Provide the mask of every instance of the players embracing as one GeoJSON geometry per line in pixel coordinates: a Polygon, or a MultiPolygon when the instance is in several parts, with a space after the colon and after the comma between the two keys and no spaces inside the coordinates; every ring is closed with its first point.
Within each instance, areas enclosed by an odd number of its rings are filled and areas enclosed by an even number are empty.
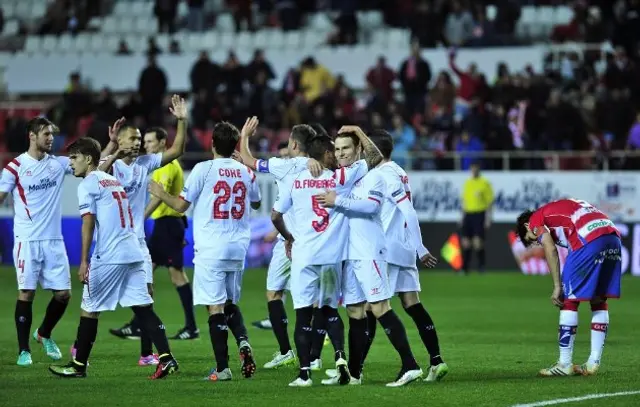
{"type": "Polygon", "coordinates": [[[519,237],[525,246],[537,243],[542,245],[548,263],[554,286],[551,298],[552,303],[560,309],[558,343],[559,341],[559,358],[556,364],[539,372],[540,376],[566,376],[575,374],[592,375],[598,372],[609,323],[609,316],[607,298],[620,298],[621,272],[622,267],[621,256],[622,247],[619,232],[612,221],[602,212],[586,201],[573,199],[562,199],[542,206],[534,211],[525,211],[517,218],[517,229],[519,237]],[[573,349],[578,323],[578,307],[581,302],[589,302],[592,310],[591,329],[591,352],[587,362],[579,366],[573,366],[573,349]],[[558,253],[556,245],[565,247],[570,250],[561,274],[558,253]]]}

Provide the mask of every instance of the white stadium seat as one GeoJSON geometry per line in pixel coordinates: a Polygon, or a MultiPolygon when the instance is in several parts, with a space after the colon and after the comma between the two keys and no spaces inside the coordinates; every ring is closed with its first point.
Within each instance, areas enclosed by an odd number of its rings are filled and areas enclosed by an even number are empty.
{"type": "Polygon", "coordinates": [[[102,28],[101,26],[101,30],[103,33],[112,34],[118,32],[117,19],[114,17],[109,16],[104,18],[102,28]]]}
{"type": "Polygon", "coordinates": [[[38,1],[34,3],[32,8],[30,12],[31,17],[35,19],[39,19],[45,16],[46,12],[47,5],[46,2],[38,1]]]}
{"type": "Polygon", "coordinates": [[[233,18],[231,14],[227,13],[223,13],[217,16],[215,25],[217,30],[223,32],[235,32],[235,23],[233,18]]]}
{"type": "Polygon", "coordinates": [[[497,7],[494,5],[488,5],[486,8],[486,16],[489,21],[494,21],[497,16],[497,7]]]}
{"type": "Polygon", "coordinates": [[[102,35],[98,34],[95,34],[91,35],[88,47],[88,51],[94,53],[103,53],[105,49],[105,37],[102,35]]]}
{"type": "Polygon", "coordinates": [[[145,2],[141,1],[135,1],[131,3],[131,7],[130,11],[132,16],[138,17],[139,16],[143,16],[145,13],[145,2]]]}
{"type": "Polygon", "coordinates": [[[34,35],[32,35],[27,37],[25,43],[24,47],[24,51],[28,53],[36,53],[40,51],[41,51],[42,45],[42,37],[34,35]]]}
{"type": "Polygon", "coordinates": [[[235,36],[236,34],[232,32],[221,32],[223,33],[219,33],[219,40],[218,47],[222,49],[229,49],[234,48],[235,42],[235,36]]]}
{"type": "Polygon", "coordinates": [[[78,34],[75,38],[75,40],[74,47],[76,51],[80,53],[89,52],[90,48],[90,36],[89,34],[81,33],[83,34],[78,34]]]}
{"type": "Polygon", "coordinates": [[[251,49],[255,47],[254,42],[255,44],[254,37],[260,35],[259,32],[254,35],[253,33],[249,32],[243,31],[236,36],[235,42],[235,46],[241,49],[251,49]]]}
{"type": "Polygon", "coordinates": [[[51,53],[51,52],[55,52],[55,51],[57,47],[57,37],[52,35],[47,35],[43,37],[42,48],[43,51],[51,53]]]}
{"type": "Polygon", "coordinates": [[[319,13],[314,13],[310,15],[308,23],[309,27],[314,30],[323,31],[327,31],[333,29],[333,23],[329,17],[326,13],[318,12],[319,13]]]}
{"type": "Polygon", "coordinates": [[[57,47],[57,51],[62,53],[67,54],[75,52],[74,45],[74,38],[70,35],[72,34],[63,34],[58,38],[57,47]]]}
{"type": "Polygon", "coordinates": [[[117,1],[114,5],[113,11],[113,15],[118,16],[130,16],[131,14],[131,9],[132,3],[129,1],[117,1]]]}
{"type": "Polygon", "coordinates": [[[17,34],[19,30],[19,24],[17,20],[11,20],[6,22],[2,34],[6,36],[12,36],[17,34]]]}
{"type": "Polygon", "coordinates": [[[15,13],[17,17],[22,18],[26,18],[24,19],[31,17],[32,3],[27,0],[17,1],[16,6],[15,13]]]}
{"type": "MultiPolygon", "coordinates": [[[[120,37],[113,35],[108,36],[104,37],[104,40],[102,48],[98,51],[101,53],[114,53],[118,50],[120,41],[120,37]]],[[[96,36],[99,37],[101,36],[96,36]]]]}
{"type": "Polygon", "coordinates": [[[573,18],[574,14],[571,8],[566,6],[561,6],[556,9],[556,11],[554,21],[555,24],[569,24],[573,18]]]}
{"type": "Polygon", "coordinates": [[[295,50],[302,48],[302,33],[299,31],[289,31],[284,34],[284,48],[288,49],[295,50]]]}

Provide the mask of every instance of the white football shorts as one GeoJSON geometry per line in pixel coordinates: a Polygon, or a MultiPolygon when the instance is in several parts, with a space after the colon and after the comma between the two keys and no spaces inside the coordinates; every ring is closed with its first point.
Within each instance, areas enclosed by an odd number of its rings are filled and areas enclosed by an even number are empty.
{"type": "Polygon", "coordinates": [[[244,260],[233,260],[199,261],[194,262],[193,292],[194,298],[194,305],[223,305],[227,300],[231,300],[235,305],[239,302],[241,295],[242,279],[244,271],[244,260]]]}
{"type": "Polygon", "coordinates": [[[394,293],[417,292],[421,291],[419,276],[419,272],[416,266],[410,267],[388,264],[388,270],[390,286],[394,293]]]}
{"type": "Polygon", "coordinates": [[[291,271],[291,285],[290,292],[293,299],[294,309],[302,308],[312,306],[317,303],[319,307],[326,306],[337,309],[341,295],[340,289],[342,284],[341,263],[326,265],[298,265],[293,261],[291,271]]]}
{"type": "Polygon", "coordinates": [[[290,290],[291,265],[291,260],[286,255],[285,244],[283,240],[279,239],[273,249],[272,257],[268,267],[266,289],[269,291],[275,291],[290,290]]]}
{"type": "Polygon", "coordinates": [[[93,259],[90,265],[88,280],[84,287],[81,308],[87,312],[99,312],[115,310],[118,304],[123,307],[139,306],[152,304],[153,300],[149,294],[147,286],[143,261],[129,264],[101,264],[93,259]]]}
{"type": "Polygon", "coordinates": [[[42,288],[48,290],[67,290],[71,289],[71,285],[69,263],[64,242],[61,238],[51,240],[29,241],[14,241],[13,256],[19,290],[36,290],[38,282],[42,288]]]}
{"type": "Polygon", "coordinates": [[[386,262],[382,260],[347,260],[344,265],[342,291],[344,305],[351,305],[366,302],[373,303],[389,299],[393,296],[392,290],[390,285],[386,262]]]}
{"type": "Polygon", "coordinates": [[[153,283],[153,266],[152,261],[148,247],[145,239],[140,237],[139,241],[141,250],[143,254],[144,260],[143,259],[146,281],[149,285],[153,283]]]}

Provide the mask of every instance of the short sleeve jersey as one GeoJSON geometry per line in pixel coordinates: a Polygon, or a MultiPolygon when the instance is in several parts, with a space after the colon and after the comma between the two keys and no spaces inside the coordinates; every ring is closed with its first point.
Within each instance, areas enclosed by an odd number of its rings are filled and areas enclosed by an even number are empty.
{"type": "Polygon", "coordinates": [[[319,178],[314,178],[308,170],[302,171],[293,178],[289,188],[282,190],[275,206],[281,214],[291,212],[294,227],[291,231],[295,239],[292,250],[292,255],[295,261],[308,265],[324,265],[346,260],[348,252],[349,226],[349,221],[345,213],[335,208],[325,208],[320,205],[315,196],[324,192],[328,189],[334,189],[338,195],[344,195],[349,193],[356,181],[364,176],[368,170],[367,164],[363,159],[348,167],[342,168],[335,172],[325,170],[319,178]]]}
{"type": "Polygon", "coordinates": [[[544,233],[549,232],[557,245],[573,250],[580,248],[599,237],[608,234],[620,234],[614,223],[602,212],[586,201],[570,199],[562,199],[544,205],[534,212],[529,221],[530,229],[540,239],[544,233]]]}
{"type": "Polygon", "coordinates": [[[244,260],[250,241],[250,202],[260,202],[261,198],[255,173],[244,165],[230,158],[221,158],[198,163],[190,173],[180,197],[194,206],[193,214],[195,249],[195,261],[230,260],[244,260]]]}
{"type": "Polygon", "coordinates": [[[3,170],[0,180],[0,192],[10,193],[13,201],[14,217],[14,235],[16,240],[31,241],[57,239],[62,239],[61,224],[62,219],[60,202],[64,178],[66,174],[71,174],[72,170],[67,157],[58,157],[46,154],[39,161],[26,153],[23,153],[8,163],[3,170]]]}
{"type": "Polygon", "coordinates": [[[84,178],[78,187],[79,210],[82,217],[92,213],[96,218],[94,236],[95,244],[91,260],[104,264],[129,264],[143,261],[143,255],[135,233],[134,220],[131,204],[123,187],[116,178],[102,171],[93,171],[84,178]]]}
{"type": "Polygon", "coordinates": [[[121,183],[130,201],[133,213],[136,234],[139,239],[145,239],[144,222],[144,215],[147,199],[147,190],[150,174],[161,166],[162,158],[162,153],[142,155],[136,158],[131,165],[127,165],[124,161],[120,159],[115,161],[111,170],[111,174],[121,183]]]}
{"type": "Polygon", "coordinates": [[[384,196],[380,213],[380,217],[385,234],[385,238],[387,247],[387,262],[391,264],[407,267],[415,266],[416,252],[416,248],[412,247],[412,243],[409,236],[404,215],[398,208],[398,204],[403,201],[410,199],[410,190],[407,173],[398,165],[394,162],[388,162],[378,167],[379,174],[382,178],[384,182],[384,196]]]}

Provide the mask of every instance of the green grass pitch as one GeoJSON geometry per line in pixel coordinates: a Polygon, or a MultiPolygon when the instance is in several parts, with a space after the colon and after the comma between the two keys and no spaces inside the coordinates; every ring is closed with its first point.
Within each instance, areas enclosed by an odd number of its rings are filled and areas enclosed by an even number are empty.
{"type": "MultiPolygon", "coordinates": [[[[380,329],[366,364],[364,385],[328,389],[319,384],[325,373],[314,373],[314,388],[293,389],[286,386],[296,375],[295,367],[270,372],[260,368],[277,348],[272,332],[248,328],[259,368],[255,376],[248,380],[241,377],[235,343],[231,341],[233,381],[222,383],[201,381],[214,364],[204,309],[197,309],[201,340],[172,343],[173,351],[180,364],[180,373],[162,381],[147,380],[152,368],[137,367],[139,342],[112,337],[107,329],[119,326],[131,317],[130,310],[123,309],[101,315],[98,337],[90,361],[89,378],[72,380],[54,377],[46,370],[50,362],[39,345],[32,342],[34,365],[26,368],[15,366],[17,349],[13,316],[16,296],[13,268],[3,267],[0,272],[0,350],[0,406],[138,406],[161,405],[196,406],[222,404],[230,406],[337,406],[341,405],[356,406],[503,406],[599,393],[640,390],[639,341],[640,279],[626,276],[623,280],[623,299],[610,302],[611,326],[599,376],[543,379],[536,377],[537,371],[555,361],[558,311],[550,305],[551,282],[548,276],[524,276],[517,273],[492,273],[462,277],[447,273],[422,273],[422,300],[434,318],[438,330],[443,356],[450,366],[450,373],[442,382],[434,384],[419,382],[400,389],[385,388],[383,384],[394,379],[399,367],[399,360],[380,329]]],[[[173,334],[182,326],[183,316],[178,297],[164,269],[156,272],[156,309],[167,327],[167,334],[173,334]]],[[[241,307],[247,324],[266,316],[265,270],[248,270],[245,275],[241,307]]],[[[74,273],[74,296],[67,313],[54,331],[54,336],[64,354],[65,361],[77,328],[81,292],[74,273]]],[[[588,306],[582,308],[574,362],[583,362],[588,357],[590,312],[588,306]]],[[[427,354],[411,321],[395,299],[393,305],[405,323],[415,355],[423,368],[429,367],[427,354]]],[[[590,406],[603,403],[608,406],[640,406],[640,395],[570,403],[569,406],[590,406]]],[[[50,295],[41,291],[37,294],[34,309],[34,328],[39,324],[50,295]]],[[[323,361],[326,367],[332,367],[332,350],[325,346],[323,361]]],[[[295,317],[288,301],[291,336],[295,317]]]]}

